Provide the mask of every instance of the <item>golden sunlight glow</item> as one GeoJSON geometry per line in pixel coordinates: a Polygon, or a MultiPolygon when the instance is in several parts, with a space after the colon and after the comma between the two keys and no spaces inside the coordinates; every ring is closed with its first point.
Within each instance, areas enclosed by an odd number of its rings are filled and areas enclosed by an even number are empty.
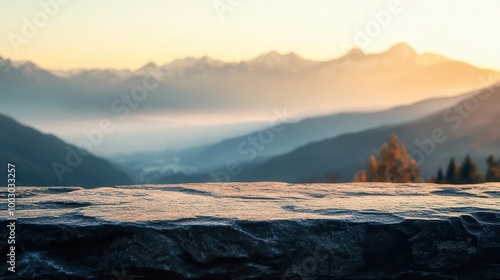
{"type": "Polygon", "coordinates": [[[93,68],[138,68],[150,61],[160,64],[188,56],[200,57],[206,55],[226,61],[237,61],[249,59],[272,50],[283,52],[293,51],[306,58],[318,60],[325,60],[343,55],[349,46],[357,45],[369,52],[379,52],[398,42],[406,41],[420,52],[431,51],[486,68],[500,69],[500,40],[497,35],[500,24],[500,1],[490,0],[467,1],[395,0],[375,0],[362,2],[346,0],[273,0],[232,1],[222,0],[199,0],[195,1],[157,0],[136,1],[130,0],[87,1],[83,0],[12,1],[2,0],[0,35],[0,56],[16,60],[30,60],[45,68],[54,69],[93,68]],[[53,3],[44,7],[39,3],[53,3]]]}

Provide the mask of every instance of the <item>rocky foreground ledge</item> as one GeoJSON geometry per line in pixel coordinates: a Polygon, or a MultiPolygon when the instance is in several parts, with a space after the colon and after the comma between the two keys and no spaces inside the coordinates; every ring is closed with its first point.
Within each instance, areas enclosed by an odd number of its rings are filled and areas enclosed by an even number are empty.
{"type": "MultiPolygon", "coordinates": [[[[198,184],[130,186],[92,189],[72,188],[18,188],[18,224],[16,236],[16,274],[3,269],[0,273],[1,279],[114,279],[118,280],[147,279],[500,279],[500,184],[453,186],[422,184],[326,184],[294,185],[278,183],[198,184]]],[[[2,242],[2,252],[8,252],[7,242],[2,242]]],[[[6,228],[2,227],[2,236],[7,236],[6,228]]]]}

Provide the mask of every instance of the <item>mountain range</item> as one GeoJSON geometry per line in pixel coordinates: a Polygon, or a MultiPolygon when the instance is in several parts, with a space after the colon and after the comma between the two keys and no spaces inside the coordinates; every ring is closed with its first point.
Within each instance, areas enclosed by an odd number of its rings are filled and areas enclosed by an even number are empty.
{"type": "MultiPolygon", "coordinates": [[[[410,149],[418,150],[417,140],[427,139],[436,125],[447,128],[448,141],[433,151],[432,158],[422,163],[424,175],[429,176],[451,156],[461,157],[468,153],[479,158],[496,151],[498,143],[488,127],[497,123],[494,106],[498,104],[497,92],[487,101],[480,102],[481,109],[465,119],[460,130],[449,131],[449,122],[443,121],[443,115],[457,105],[475,99],[477,88],[486,88],[500,80],[500,72],[482,69],[432,53],[419,54],[402,42],[381,53],[367,54],[359,49],[353,49],[343,57],[327,61],[313,61],[302,58],[295,53],[283,54],[271,52],[247,61],[228,63],[206,57],[180,59],[164,65],[149,63],[135,71],[108,69],[57,71],[43,69],[31,62],[19,62],[0,58],[0,111],[24,123],[57,122],[64,120],[64,126],[36,127],[63,136],[68,127],[78,127],[82,120],[119,117],[110,107],[117,100],[121,100],[146,79],[156,85],[148,91],[148,97],[137,106],[132,108],[126,122],[154,117],[163,119],[170,124],[192,114],[200,120],[213,114],[237,121],[243,115],[253,115],[272,120],[276,111],[282,108],[292,116],[281,129],[275,124],[263,129],[202,146],[196,146],[180,151],[169,151],[146,155],[124,148],[122,154],[131,154],[124,160],[112,160],[138,181],[154,183],[185,182],[211,180],[209,173],[227,169],[235,161],[242,170],[230,180],[257,181],[263,180],[301,182],[350,181],[354,172],[364,167],[370,155],[395,131],[410,149]],[[332,113],[342,108],[358,108],[357,112],[332,113]],[[367,107],[390,108],[372,111],[358,111],[367,107]],[[272,139],[263,141],[263,136],[271,131],[272,139]],[[257,139],[260,143],[252,144],[250,139],[257,139]],[[465,120],[475,124],[467,126],[465,120]]],[[[12,119],[1,116],[0,123],[6,131],[22,140],[6,136],[0,154],[17,161],[27,174],[21,183],[50,185],[59,183],[51,167],[52,162],[65,160],[68,145],[54,136],[46,135],[18,123],[12,119]],[[48,149],[41,150],[34,146],[35,142],[48,149]]],[[[107,161],[90,155],[79,168],[67,175],[64,183],[88,186],[131,183],[131,179],[107,161]]],[[[148,134],[148,138],[169,137],[161,129],[163,122],[154,128],[157,134],[148,134]]],[[[118,134],[117,141],[125,141],[128,135],[118,134]]]]}
{"type": "Polygon", "coordinates": [[[469,97],[448,108],[412,121],[397,125],[387,125],[358,132],[345,134],[303,146],[293,151],[273,158],[258,165],[249,167],[238,177],[233,180],[250,181],[258,180],[263,181],[308,182],[345,181],[351,181],[356,171],[364,169],[368,162],[368,157],[374,154],[379,147],[388,140],[392,133],[396,133],[405,144],[409,152],[421,166],[424,176],[428,178],[436,173],[441,166],[444,170],[448,161],[452,156],[460,162],[468,154],[476,160],[480,168],[484,170],[486,158],[490,155],[498,155],[500,148],[500,113],[498,109],[500,105],[500,84],[472,93],[469,97]]]}
{"type": "Polygon", "coordinates": [[[492,70],[482,69],[432,53],[419,54],[405,43],[400,43],[381,53],[367,54],[356,48],[343,57],[326,61],[314,61],[305,59],[293,53],[285,54],[271,52],[247,61],[225,63],[208,57],[179,59],[164,65],[149,63],[136,71],[108,69],[57,71],[45,70],[30,62],[17,62],[0,58],[0,88],[1,96],[0,111],[28,123],[27,112],[16,109],[28,105],[41,110],[51,110],[55,108],[63,114],[67,111],[70,118],[114,115],[110,110],[110,104],[143,83],[144,77],[153,77],[158,84],[150,90],[147,98],[132,112],[133,116],[149,116],[184,114],[219,114],[223,111],[227,116],[251,115],[269,118],[274,109],[286,107],[289,113],[299,118],[356,108],[373,109],[388,108],[436,97],[455,95],[473,90],[484,81],[491,83],[500,80],[500,73],[492,70]]]}
{"type": "Polygon", "coordinates": [[[422,117],[449,107],[472,95],[468,93],[457,96],[429,99],[417,103],[374,112],[358,112],[342,113],[303,119],[295,123],[281,123],[273,127],[267,128],[241,136],[224,140],[214,145],[210,145],[198,153],[191,153],[189,158],[181,159],[182,162],[199,166],[204,163],[206,167],[211,168],[222,165],[231,160],[246,162],[249,154],[240,151],[251,147],[248,143],[250,138],[254,137],[265,148],[261,149],[255,149],[256,161],[289,152],[301,146],[314,142],[334,137],[342,134],[356,132],[377,126],[402,123],[422,117]],[[266,135],[270,131],[278,131],[272,133],[272,140],[264,143],[260,140],[259,135],[266,135]]]}

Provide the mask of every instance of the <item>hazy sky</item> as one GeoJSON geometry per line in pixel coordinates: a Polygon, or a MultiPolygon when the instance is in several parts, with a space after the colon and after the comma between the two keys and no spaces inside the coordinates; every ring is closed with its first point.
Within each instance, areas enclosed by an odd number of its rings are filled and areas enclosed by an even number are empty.
{"type": "Polygon", "coordinates": [[[41,7],[39,3],[60,3],[55,0],[28,0],[22,1],[0,0],[0,55],[14,60],[31,60],[43,67],[54,69],[85,68],[138,68],[150,61],[162,64],[188,56],[200,57],[205,55],[226,61],[241,61],[274,50],[285,52],[293,51],[306,58],[324,60],[337,57],[346,52],[346,46],[355,45],[356,38],[367,36],[359,45],[369,52],[379,52],[398,42],[406,41],[420,52],[429,51],[439,53],[483,67],[500,70],[500,15],[500,1],[494,0],[459,1],[455,0],[379,0],[363,1],[341,0],[125,0],[65,0],[66,4],[49,5],[48,10],[41,7]],[[379,23],[374,22],[380,12],[391,17],[379,23]],[[388,9],[391,4],[395,9],[388,9]]]}

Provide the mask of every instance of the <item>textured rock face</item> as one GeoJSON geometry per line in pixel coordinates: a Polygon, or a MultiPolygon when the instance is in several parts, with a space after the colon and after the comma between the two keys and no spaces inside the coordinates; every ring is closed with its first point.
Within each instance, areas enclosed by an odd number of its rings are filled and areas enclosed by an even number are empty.
{"type": "Polygon", "coordinates": [[[270,183],[243,185],[228,184],[167,186],[150,186],[86,190],[77,188],[55,189],[48,188],[20,190],[20,217],[17,235],[18,271],[15,275],[2,271],[2,279],[270,279],[500,279],[500,232],[499,185],[462,186],[342,185],[293,185],[270,183]],[[155,204],[157,200],[165,202],[163,208],[155,204]],[[443,200],[439,205],[435,199],[443,200]]]}

